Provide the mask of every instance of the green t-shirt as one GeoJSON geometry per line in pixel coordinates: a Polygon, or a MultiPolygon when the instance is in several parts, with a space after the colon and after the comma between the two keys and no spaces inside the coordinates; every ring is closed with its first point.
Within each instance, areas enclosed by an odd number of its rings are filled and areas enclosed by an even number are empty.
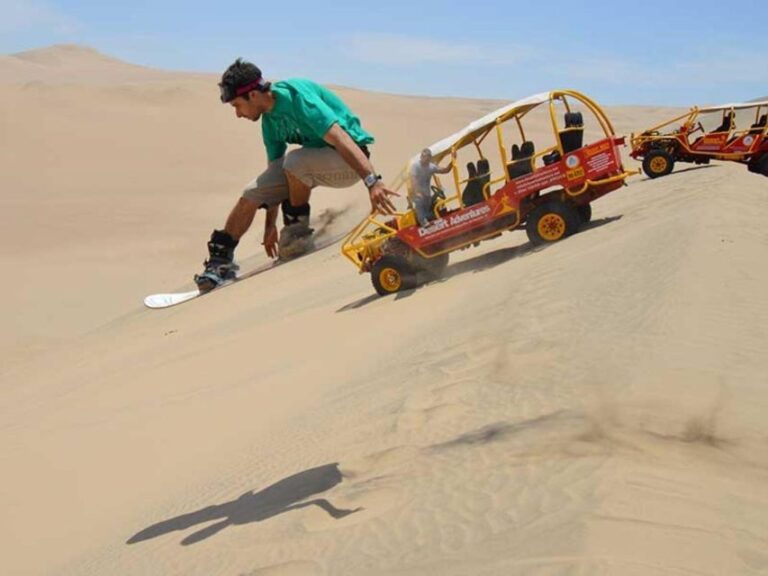
{"type": "Polygon", "coordinates": [[[290,79],[273,83],[270,88],[276,100],[272,110],[262,115],[262,132],[269,162],[284,156],[288,144],[297,144],[311,148],[319,148],[329,146],[322,138],[336,122],[341,126],[359,146],[374,143],[374,138],[362,129],[359,120],[336,94],[312,81],[304,79],[290,79]]]}

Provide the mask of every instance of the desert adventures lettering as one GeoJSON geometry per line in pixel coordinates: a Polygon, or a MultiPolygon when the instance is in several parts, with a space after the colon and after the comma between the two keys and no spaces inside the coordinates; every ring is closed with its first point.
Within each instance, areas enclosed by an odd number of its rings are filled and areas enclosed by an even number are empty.
{"type": "Polygon", "coordinates": [[[463,213],[450,216],[448,219],[441,219],[434,222],[426,228],[419,228],[418,233],[420,237],[428,236],[449,228],[463,224],[483,217],[487,215],[491,212],[491,207],[484,205],[480,207],[471,209],[463,213]]]}

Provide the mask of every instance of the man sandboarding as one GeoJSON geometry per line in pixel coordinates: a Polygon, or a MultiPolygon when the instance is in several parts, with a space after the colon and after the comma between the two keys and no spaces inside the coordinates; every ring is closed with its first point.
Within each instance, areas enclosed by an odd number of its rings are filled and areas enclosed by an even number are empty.
{"type": "Polygon", "coordinates": [[[219,84],[222,102],[231,104],[237,116],[255,122],[262,118],[262,135],[267,154],[268,166],[263,173],[248,184],[227,219],[223,230],[214,230],[208,243],[209,254],[203,273],[194,276],[200,292],[208,291],[235,277],[237,266],[234,262],[234,251],[240,239],[250,227],[259,208],[266,210],[263,244],[269,257],[291,258],[307,250],[312,230],[309,226],[311,190],[318,186],[341,188],[349,187],[362,180],[368,189],[372,210],[390,214],[396,210],[389,196],[398,195],[385,187],[370,161],[369,147],[375,139],[362,128],[359,120],[336,94],[308,79],[291,79],[272,83],[265,80],[259,68],[251,63],[238,58],[224,73],[219,84]],[[281,206],[284,226],[278,236],[276,221],[281,206]],[[302,146],[288,151],[288,143],[302,146]]]}

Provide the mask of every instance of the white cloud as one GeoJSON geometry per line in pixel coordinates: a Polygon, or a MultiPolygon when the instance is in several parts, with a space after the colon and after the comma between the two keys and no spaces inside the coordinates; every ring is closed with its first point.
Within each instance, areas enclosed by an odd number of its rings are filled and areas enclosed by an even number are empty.
{"type": "Polygon", "coordinates": [[[660,67],[659,63],[595,55],[573,56],[568,63],[561,63],[548,67],[550,71],[573,79],[603,82],[607,84],[627,84],[639,86],[658,86],[662,89],[664,85],[695,87],[697,83],[704,83],[721,85],[730,83],[739,84],[768,82],[768,66],[763,55],[759,54],[731,52],[733,53],[721,53],[714,57],[689,58],[684,60],[671,58],[660,67]]]}
{"type": "Polygon", "coordinates": [[[499,45],[481,39],[476,41],[471,38],[454,42],[447,36],[422,37],[403,34],[361,34],[336,38],[336,49],[344,70],[355,70],[356,78],[365,74],[365,66],[379,66],[378,72],[388,72],[387,82],[402,92],[434,93],[481,97],[497,94],[510,94],[516,97],[557,87],[582,89],[598,98],[605,97],[613,101],[643,103],[651,102],[673,104],[687,103],[691,94],[698,94],[697,102],[708,102],[762,96],[768,79],[768,66],[759,52],[750,53],[738,47],[721,50],[715,55],[690,49],[685,52],[672,52],[662,58],[657,54],[625,54],[619,49],[603,51],[584,45],[565,50],[542,44],[530,44],[521,48],[513,44],[499,45]],[[449,84],[450,74],[461,74],[464,81],[460,86],[449,84]]]}
{"type": "Polygon", "coordinates": [[[366,63],[396,66],[408,66],[432,63],[446,65],[491,65],[519,61],[522,52],[509,49],[503,51],[504,57],[500,57],[501,49],[497,46],[467,43],[456,43],[431,39],[388,34],[359,34],[347,38],[342,41],[343,48],[348,51],[351,58],[366,63]],[[516,53],[516,57],[508,56],[516,53]]]}
{"type": "Polygon", "coordinates": [[[628,61],[617,58],[597,56],[574,56],[572,53],[566,61],[553,57],[544,59],[541,64],[544,68],[549,70],[556,75],[577,80],[600,81],[621,84],[631,81],[638,82],[638,70],[635,64],[628,61]]]}
{"type": "Polygon", "coordinates": [[[6,34],[31,31],[61,34],[73,34],[80,28],[80,24],[76,19],[65,14],[47,3],[35,0],[0,0],[0,34],[6,34]]]}
{"type": "Polygon", "coordinates": [[[768,65],[764,53],[742,52],[733,51],[719,53],[716,57],[678,63],[677,67],[682,74],[695,80],[702,81],[715,81],[719,83],[758,83],[765,84],[768,80],[768,65]]]}
{"type": "Polygon", "coordinates": [[[735,83],[768,82],[768,68],[762,55],[754,53],[722,52],[713,58],[705,55],[695,58],[669,58],[660,67],[659,62],[588,51],[565,54],[545,48],[536,49],[478,43],[458,42],[392,34],[359,34],[343,38],[339,45],[347,57],[359,62],[405,68],[427,64],[442,66],[471,66],[476,67],[505,65],[507,73],[520,74],[532,77],[548,76],[557,84],[565,82],[596,82],[608,85],[632,85],[640,87],[684,86],[702,82],[735,83]]]}

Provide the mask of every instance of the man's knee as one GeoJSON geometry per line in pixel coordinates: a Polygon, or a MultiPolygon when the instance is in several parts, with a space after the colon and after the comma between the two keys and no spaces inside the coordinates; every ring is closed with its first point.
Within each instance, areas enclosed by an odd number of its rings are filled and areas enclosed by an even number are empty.
{"type": "Polygon", "coordinates": [[[314,186],[312,179],[309,175],[309,162],[311,152],[306,149],[299,149],[289,152],[285,159],[282,167],[290,188],[305,188],[310,189],[314,186]]]}
{"type": "Polygon", "coordinates": [[[289,189],[298,188],[311,188],[311,183],[308,182],[306,177],[301,177],[297,171],[292,171],[289,169],[283,169],[288,183],[289,189]]]}
{"type": "Polygon", "coordinates": [[[290,205],[297,207],[306,204],[308,201],[312,188],[294,174],[286,170],[285,172],[288,183],[288,196],[290,205]]]}
{"type": "Polygon", "coordinates": [[[258,200],[245,196],[241,196],[236,204],[235,209],[243,213],[256,212],[259,208],[266,207],[266,205],[260,205],[258,200]]]}
{"type": "Polygon", "coordinates": [[[267,208],[278,204],[289,196],[289,192],[287,184],[286,185],[278,186],[273,185],[260,187],[256,186],[246,188],[243,193],[240,200],[243,204],[247,203],[252,209],[267,208]]]}
{"type": "Polygon", "coordinates": [[[268,166],[266,170],[256,178],[247,184],[243,192],[242,197],[256,204],[257,208],[267,207],[279,204],[283,199],[288,197],[288,185],[286,177],[282,167],[282,161],[273,161],[268,166]]]}

